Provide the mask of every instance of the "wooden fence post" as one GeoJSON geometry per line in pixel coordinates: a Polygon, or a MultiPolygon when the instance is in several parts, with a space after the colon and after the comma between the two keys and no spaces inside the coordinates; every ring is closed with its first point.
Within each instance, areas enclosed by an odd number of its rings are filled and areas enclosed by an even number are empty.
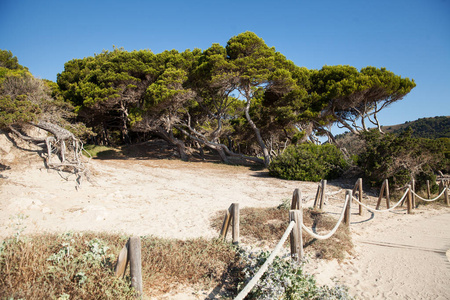
{"type": "Polygon", "coordinates": [[[427,182],[427,197],[429,200],[431,196],[430,189],[430,184],[429,180],[425,181],[427,182]]]}
{"type": "Polygon", "coordinates": [[[301,261],[304,255],[303,248],[302,232],[303,214],[302,208],[301,203],[298,210],[289,210],[289,221],[295,221],[295,225],[292,230],[290,234],[290,238],[291,256],[294,260],[301,261]]]}
{"type": "Polygon", "coordinates": [[[410,214],[411,214],[412,206],[412,198],[411,185],[408,185],[407,202],[407,213],[410,214]]]}
{"type": "Polygon", "coordinates": [[[349,199],[346,205],[345,211],[344,214],[344,218],[343,222],[348,226],[350,225],[351,213],[352,194],[352,190],[347,190],[346,194],[346,198],[349,197],[349,199]]]}
{"type": "Polygon", "coordinates": [[[293,193],[291,204],[291,210],[294,210],[299,209],[300,205],[301,197],[301,193],[298,188],[296,188],[293,193]]]}
{"type": "Polygon", "coordinates": [[[315,199],[314,204],[314,209],[316,208],[319,200],[321,196],[321,193],[322,179],[319,184],[318,185],[318,186],[315,199]]]}
{"type": "Polygon", "coordinates": [[[327,182],[327,180],[322,180],[322,189],[321,193],[320,204],[319,208],[322,209],[323,207],[325,195],[326,188],[327,182]]]}
{"type": "Polygon", "coordinates": [[[450,206],[449,197],[449,186],[447,186],[444,193],[445,197],[445,199],[447,206],[450,206]]]}
{"type": "Polygon", "coordinates": [[[386,198],[386,204],[388,210],[390,207],[390,199],[389,186],[388,179],[384,180],[386,181],[385,188],[386,192],[385,190],[386,198]]]}
{"type": "Polygon", "coordinates": [[[439,190],[438,194],[439,194],[443,191],[444,187],[444,185],[443,180],[440,180],[439,183],[439,190]]]}
{"type": "Polygon", "coordinates": [[[383,181],[382,186],[380,190],[380,192],[376,208],[378,210],[381,203],[381,201],[384,195],[385,186],[386,182],[386,181],[387,180],[383,181]]]}
{"type": "Polygon", "coordinates": [[[129,247],[128,252],[129,254],[130,266],[131,286],[135,289],[137,293],[137,297],[141,297],[143,293],[142,279],[141,258],[141,242],[140,237],[131,237],[129,240],[129,247]]]}
{"type": "Polygon", "coordinates": [[[412,196],[412,209],[415,209],[416,205],[415,196],[415,180],[413,179],[411,180],[412,196]]]}
{"type": "Polygon", "coordinates": [[[124,277],[125,275],[126,268],[129,262],[128,254],[129,240],[127,242],[120,252],[117,260],[116,263],[114,271],[116,277],[124,277]]]}
{"type": "Polygon", "coordinates": [[[231,219],[232,214],[231,212],[233,205],[233,203],[228,209],[226,212],[220,234],[219,233],[219,238],[225,239],[227,234],[231,219]]]}
{"type": "Polygon", "coordinates": [[[232,234],[233,244],[238,244],[239,242],[239,224],[240,220],[239,215],[239,203],[233,203],[232,206],[233,206],[232,211],[232,234]]]}
{"type": "MultiPolygon", "coordinates": [[[[362,204],[363,195],[362,178],[359,178],[356,183],[352,191],[352,194],[356,194],[357,191],[358,193],[359,202],[361,202],[362,204]]],[[[363,207],[360,203],[359,205],[359,215],[362,216],[363,216],[363,207]]]]}

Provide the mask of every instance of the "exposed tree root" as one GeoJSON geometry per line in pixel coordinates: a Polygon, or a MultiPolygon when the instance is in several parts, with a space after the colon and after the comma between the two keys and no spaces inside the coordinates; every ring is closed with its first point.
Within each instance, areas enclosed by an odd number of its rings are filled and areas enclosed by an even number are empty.
{"type": "Polygon", "coordinates": [[[55,124],[43,121],[36,123],[29,123],[29,124],[44,130],[52,135],[45,138],[37,138],[22,134],[21,132],[12,126],[8,128],[21,139],[32,142],[38,145],[46,148],[46,154],[43,154],[47,168],[57,170],[61,177],[68,180],[71,174],[75,174],[76,178],[77,188],[80,188],[83,178],[86,178],[89,182],[93,183],[88,165],[82,161],[82,152],[85,151],[82,141],[76,137],[69,131],[55,124]]]}

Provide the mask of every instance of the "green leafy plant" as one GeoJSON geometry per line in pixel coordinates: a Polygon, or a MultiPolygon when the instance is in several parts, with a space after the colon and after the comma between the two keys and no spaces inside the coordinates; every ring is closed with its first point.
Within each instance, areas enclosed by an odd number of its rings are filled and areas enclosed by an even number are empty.
{"type": "Polygon", "coordinates": [[[319,181],[322,179],[330,179],[338,177],[347,167],[347,163],[344,158],[342,153],[333,145],[329,144],[323,145],[305,144],[301,144],[296,146],[292,145],[286,148],[286,150],[280,155],[273,159],[269,167],[269,174],[272,176],[290,180],[319,181]]]}
{"type": "MultiPolygon", "coordinates": [[[[334,287],[324,286],[318,286],[313,276],[303,271],[303,263],[299,263],[289,258],[282,258],[277,256],[264,274],[249,294],[246,299],[318,299],[352,299],[346,287],[339,285],[334,287]]],[[[271,253],[265,251],[254,253],[248,252],[239,248],[239,253],[242,260],[245,265],[243,272],[245,279],[238,287],[241,290],[256,273],[268,258],[271,253]]]]}

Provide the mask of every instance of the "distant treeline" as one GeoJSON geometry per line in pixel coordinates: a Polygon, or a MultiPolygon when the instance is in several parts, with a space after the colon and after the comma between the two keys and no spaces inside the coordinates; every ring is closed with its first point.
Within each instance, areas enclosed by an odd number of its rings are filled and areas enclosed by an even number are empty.
{"type": "MultiPolygon", "coordinates": [[[[416,138],[424,138],[433,139],[446,138],[450,138],[450,116],[435,116],[437,117],[421,118],[414,121],[408,121],[402,124],[393,125],[387,126],[381,126],[382,131],[392,133],[397,135],[401,134],[405,132],[411,127],[411,137],[416,138]]],[[[348,132],[344,132],[346,133],[336,135],[336,140],[341,140],[351,134],[348,132]]]]}
{"type": "MultiPolygon", "coordinates": [[[[431,139],[446,138],[450,138],[450,116],[436,116],[438,117],[425,118],[421,118],[417,120],[410,122],[406,122],[400,125],[387,127],[386,132],[390,132],[400,134],[404,132],[410,127],[412,131],[411,136],[417,138],[426,138],[431,139]]],[[[384,130],[386,127],[383,127],[384,130]]]]}

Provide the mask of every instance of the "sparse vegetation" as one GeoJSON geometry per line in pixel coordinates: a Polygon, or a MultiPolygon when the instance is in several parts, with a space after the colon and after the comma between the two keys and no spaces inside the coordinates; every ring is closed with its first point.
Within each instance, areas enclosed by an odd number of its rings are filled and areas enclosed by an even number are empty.
{"type": "MultiPolygon", "coordinates": [[[[6,299],[133,299],[133,292],[129,286],[129,278],[119,279],[114,277],[112,270],[116,257],[128,238],[118,235],[90,233],[66,233],[61,235],[45,234],[26,237],[5,239],[0,245],[0,293],[6,299]]],[[[142,260],[144,292],[148,296],[161,294],[176,289],[178,284],[195,285],[206,287],[216,285],[223,280],[234,282],[230,272],[234,269],[238,261],[236,254],[230,245],[221,242],[198,239],[185,241],[160,239],[152,237],[142,237],[142,260]]]]}
{"type": "MultiPolygon", "coordinates": [[[[288,225],[289,215],[289,208],[284,205],[278,207],[268,208],[244,208],[240,210],[240,234],[243,240],[248,241],[248,243],[277,243],[283,234],[288,225]]],[[[326,240],[316,240],[303,232],[303,239],[305,251],[310,253],[314,257],[326,259],[331,259],[344,260],[346,253],[350,252],[353,246],[348,228],[341,225],[335,235],[326,240]]],[[[313,226],[321,230],[327,231],[332,229],[335,225],[337,220],[319,211],[306,208],[303,212],[303,220],[306,225],[311,227],[313,226]]],[[[219,231],[222,224],[223,218],[225,211],[220,211],[211,221],[212,226],[219,231]]]]}
{"type": "MultiPolygon", "coordinates": [[[[262,277],[257,284],[249,294],[246,299],[343,299],[353,299],[348,293],[348,289],[345,286],[337,285],[333,287],[325,286],[318,286],[313,276],[308,274],[303,271],[303,263],[298,263],[290,259],[285,259],[276,257],[270,268],[262,277]]],[[[258,253],[249,253],[242,251],[241,256],[245,262],[245,267],[243,271],[247,280],[241,283],[242,287],[247,283],[245,282],[251,279],[271,253],[263,251],[258,253]]]]}

